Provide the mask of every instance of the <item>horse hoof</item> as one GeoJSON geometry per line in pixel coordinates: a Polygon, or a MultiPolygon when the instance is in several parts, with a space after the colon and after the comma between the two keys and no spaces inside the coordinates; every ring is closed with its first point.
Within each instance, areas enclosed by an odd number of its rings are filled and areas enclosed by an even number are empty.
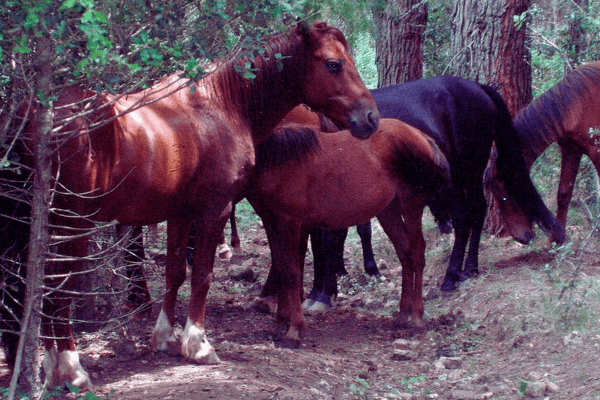
{"type": "Polygon", "coordinates": [[[66,383],[84,390],[89,389],[93,386],[89,377],[88,373],[84,370],[79,361],[79,354],[75,351],[65,351],[58,353],[55,348],[46,352],[43,363],[43,367],[46,375],[46,380],[45,384],[47,388],[64,387],[66,383]]]}
{"type": "Polygon", "coordinates": [[[424,332],[426,326],[425,323],[421,317],[409,316],[404,314],[397,317],[393,324],[393,328],[397,330],[401,330],[408,331],[416,333],[424,332]]]}
{"type": "Polygon", "coordinates": [[[152,348],[158,351],[167,351],[172,343],[176,342],[176,339],[173,333],[173,330],[163,310],[162,309],[155,325],[151,340],[152,348]]]}
{"type": "Polygon", "coordinates": [[[441,291],[447,292],[451,292],[456,290],[457,289],[457,285],[451,280],[447,278],[446,278],[442,284],[440,288],[441,291]]]}
{"type": "Polygon", "coordinates": [[[367,265],[369,266],[365,265],[365,272],[370,276],[374,276],[376,277],[381,275],[379,270],[376,264],[371,264],[367,265]]]}
{"type": "Polygon", "coordinates": [[[204,329],[199,328],[192,324],[189,319],[183,334],[181,352],[187,358],[198,364],[207,365],[219,364],[221,362],[212,345],[209,343],[204,329]]]}
{"type": "Polygon", "coordinates": [[[301,307],[302,307],[303,310],[310,310],[313,305],[315,304],[315,300],[310,298],[306,298],[301,307]]]}
{"type": "Polygon", "coordinates": [[[461,282],[465,281],[469,279],[478,277],[479,273],[479,272],[478,268],[474,267],[466,267],[464,271],[461,274],[461,282]]]}
{"type": "Polygon", "coordinates": [[[289,340],[293,340],[298,341],[300,340],[300,330],[299,328],[290,326],[285,335],[285,338],[289,340]]]}
{"type": "Polygon", "coordinates": [[[226,244],[220,244],[217,248],[217,253],[218,257],[222,259],[227,260],[231,259],[233,255],[233,253],[229,246],[226,244]]]}
{"type": "Polygon", "coordinates": [[[332,308],[332,304],[327,304],[323,302],[319,301],[315,301],[308,309],[308,311],[319,312],[323,312],[328,310],[332,308]]]}

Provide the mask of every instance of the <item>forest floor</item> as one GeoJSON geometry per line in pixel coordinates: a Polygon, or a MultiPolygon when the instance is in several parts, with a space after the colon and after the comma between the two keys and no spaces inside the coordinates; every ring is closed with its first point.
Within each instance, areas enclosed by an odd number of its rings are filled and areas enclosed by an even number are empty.
{"type": "MultiPolygon", "coordinates": [[[[349,275],[340,279],[340,294],[333,309],[323,313],[306,313],[306,329],[299,345],[292,349],[281,340],[281,327],[276,324],[274,315],[262,313],[250,307],[267,275],[270,262],[268,245],[259,220],[240,229],[245,257],[234,262],[217,260],[207,308],[207,333],[222,363],[206,366],[191,364],[179,355],[154,352],[150,347],[151,331],[159,311],[164,283],[164,257],[158,256],[149,262],[146,271],[154,300],[151,318],[107,323],[100,331],[78,334],[77,343],[83,364],[95,385],[86,398],[130,400],[169,399],[473,399],[600,399],[600,252],[597,239],[589,239],[583,230],[570,227],[568,232],[575,244],[557,252],[548,252],[545,236],[541,232],[532,244],[523,247],[510,239],[485,235],[481,245],[479,277],[464,283],[455,293],[441,293],[439,287],[449,258],[453,235],[440,235],[431,221],[424,224],[428,248],[424,290],[427,330],[418,333],[395,330],[392,325],[394,313],[397,309],[401,284],[401,267],[391,246],[378,224],[374,222],[374,248],[382,273],[382,278],[371,278],[363,273],[360,242],[353,227],[346,243],[345,259],[349,275]],[[233,277],[240,264],[251,269],[254,275],[242,281],[233,277]]],[[[178,333],[185,322],[189,289],[184,286],[177,311],[178,333]]],[[[312,262],[309,254],[304,288],[308,291],[312,282],[312,262]]],[[[1,387],[8,380],[8,372],[4,366],[0,371],[1,387]]],[[[69,393],[60,398],[84,399],[82,394],[69,393]]]]}

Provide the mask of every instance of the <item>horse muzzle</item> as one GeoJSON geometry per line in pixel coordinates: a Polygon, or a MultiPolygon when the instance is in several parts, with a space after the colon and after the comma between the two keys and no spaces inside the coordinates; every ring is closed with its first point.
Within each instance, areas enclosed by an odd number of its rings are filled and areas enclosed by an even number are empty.
{"type": "Polygon", "coordinates": [[[348,119],[348,128],[353,136],[359,139],[366,139],[376,132],[378,128],[380,120],[380,115],[376,106],[365,100],[356,105],[353,112],[350,115],[348,119]]]}

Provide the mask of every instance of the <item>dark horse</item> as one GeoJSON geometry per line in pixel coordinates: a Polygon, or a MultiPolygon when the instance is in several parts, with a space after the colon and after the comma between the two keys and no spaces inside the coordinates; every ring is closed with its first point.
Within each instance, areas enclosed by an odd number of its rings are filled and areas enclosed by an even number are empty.
{"type": "MultiPolygon", "coordinates": [[[[421,130],[434,139],[447,158],[450,165],[453,190],[452,222],[455,232],[455,240],[446,275],[441,287],[443,291],[456,290],[457,283],[478,274],[478,254],[480,239],[487,207],[483,189],[483,176],[494,141],[499,153],[497,181],[504,182],[504,186],[512,193],[516,202],[515,207],[531,221],[536,221],[548,232],[559,237],[564,237],[564,232],[544,204],[531,181],[522,156],[518,139],[505,103],[499,93],[491,87],[456,77],[444,76],[419,80],[377,89],[372,91],[382,117],[399,119],[421,130]],[[466,260],[463,259],[468,242],[469,248],[466,260]]],[[[337,294],[337,284],[329,280],[336,275],[328,271],[332,269],[338,274],[346,273],[343,266],[343,244],[347,229],[335,232],[311,233],[313,238],[318,237],[321,241],[312,244],[315,257],[326,257],[315,261],[315,282],[306,304],[313,309],[322,309],[330,307],[330,296],[337,294]]],[[[527,243],[533,236],[532,229],[524,230],[512,229],[511,233],[520,243],[527,243]]],[[[440,226],[442,232],[448,231],[448,227],[440,226]]]]}
{"type": "Polygon", "coordinates": [[[305,103],[325,114],[358,138],[365,139],[375,132],[379,122],[379,115],[371,94],[360,79],[342,32],[323,23],[310,26],[300,25],[289,34],[274,36],[252,59],[238,58],[217,67],[216,71],[199,81],[189,82],[175,75],[140,93],[120,96],[106,95],[73,88],[64,92],[55,103],[54,126],[71,135],[57,148],[54,169],[56,193],[53,203],[52,226],[57,227],[54,237],[64,238],[57,246],[56,253],[66,256],[67,262],[50,262],[47,267],[47,284],[55,289],[47,293],[43,308],[42,335],[46,352],[44,364],[48,386],[69,384],[82,387],[90,385],[89,377],[80,364],[69,322],[71,300],[69,296],[73,280],[68,273],[80,270],[82,257],[87,253],[87,236],[82,237],[81,232],[93,226],[94,222],[116,220],[125,225],[139,226],[168,221],[166,287],[163,305],[152,335],[152,344],[160,351],[176,340],[173,331],[177,293],[186,276],[186,248],[192,223],[197,227],[194,262],[191,275],[191,292],[187,320],[181,340],[181,351],[185,357],[198,363],[220,362],[205,333],[206,299],[210,284],[216,248],[231,208],[232,201],[246,185],[255,164],[255,147],[268,137],[281,119],[298,104],[305,103]],[[256,76],[251,82],[237,71],[249,62],[256,76]]]}
{"type": "MultiPolygon", "coordinates": [[[[565,228],[569,204],[571,200],[580,161],[584,154],[589,157],[598,172],[600,169],[600,73],[600,62],[592,62],[581,66],[572,71],[547,91],[539,96],[529,105],[519,112],[514,122],[524,153],[527,167],[530,168],[539,155],[553,143],[558,143],[562,154],[560,179],[557,197],[557,218],[562,227],[565,228]]],[[[500,182],[493,178],[497,175],[496,165],[491,165],[491,174],[486,176],[486,182],[489,186],[497,203],[502,218],[509,228],[521,222],[531,225],[530,219],[515,206],[515,199],[500,182]]],[[[564,237],[553,235],[551,239],[559,244],[564,241],[564,237]]]]}
{"type": "Polygon", "coordinates": [[[446,159],[433,141],[416,129],[398,120],[386,119],[381,122],[378,132],[369,139],[360,142],[346,131],[330,134],[318,132],[313,125],[290,125],[277,128],[276,133],[258,147],[256,169],[245,192],[246,197],[262,220],[269,242],[272,258],[272,268],[262,293],[278,294],[278,319],[291,322],[287,337],[298,338],[303,326],[301,306],[302,286],[302,272],[309,228],[337,229],[360,224],[376,216],[393,244],[402,265],[402,290],[399,315],[395,323],[420,327],[423,323],[422,275],[425,264],[425,243],[422,233],[422,213],[426,203],[435,201],[437,210],[450,212],[447,197],[442,194],[449,192],[449,169],[446,159]],[[293,290],[284,292],[282,286],[293,290]]]}

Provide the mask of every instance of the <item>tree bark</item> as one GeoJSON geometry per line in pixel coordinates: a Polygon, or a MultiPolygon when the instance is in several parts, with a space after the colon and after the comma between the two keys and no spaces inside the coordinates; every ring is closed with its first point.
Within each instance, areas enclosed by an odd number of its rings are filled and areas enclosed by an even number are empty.
{"type": "Polygon", "coordinates": [[[377,5],[373,11],[377,31],[376,46],[376,62],[378,73],[378,86],[381,87],[421,78],[423,73],[423,35],[426,26],[428,13],[427,2],[422,0],[390,0],[377,5]]]}
{"type": "Polygon", "coordinates": [[[526,45],[527,37],[526,31],[527,17],[525,13],[531,5],[531,0],[456,0],[452,21],[452,32],[451,51],[454,56],[452,70],[455,75],[496,87],[504,98],[513,116],[532,100],[531,69],[531,57],[526,45]]]}
{"type": "Polygon", "coordinates": [[[35,53],[35,61],[36,76],[34,86],[38,101],[31,137],[34,162],[33,191],[30,238],[26,277],[26,293],[17,358],[8,398],[13,398],[16,385],[22,393],[26,394],[31,398],[37,398],[42,389],[38,355],[39,332],[41,316],[42,287],[44,276],[44,269],[48,243],[48,217],[50,202],[51,160],[51,152],[50,145],[52,126],[52,115],[53,111],[51,98],[53,86],[52,62],[53,58],[52,40],[48,37],[41,37],[36,40],[35,53]]]}

